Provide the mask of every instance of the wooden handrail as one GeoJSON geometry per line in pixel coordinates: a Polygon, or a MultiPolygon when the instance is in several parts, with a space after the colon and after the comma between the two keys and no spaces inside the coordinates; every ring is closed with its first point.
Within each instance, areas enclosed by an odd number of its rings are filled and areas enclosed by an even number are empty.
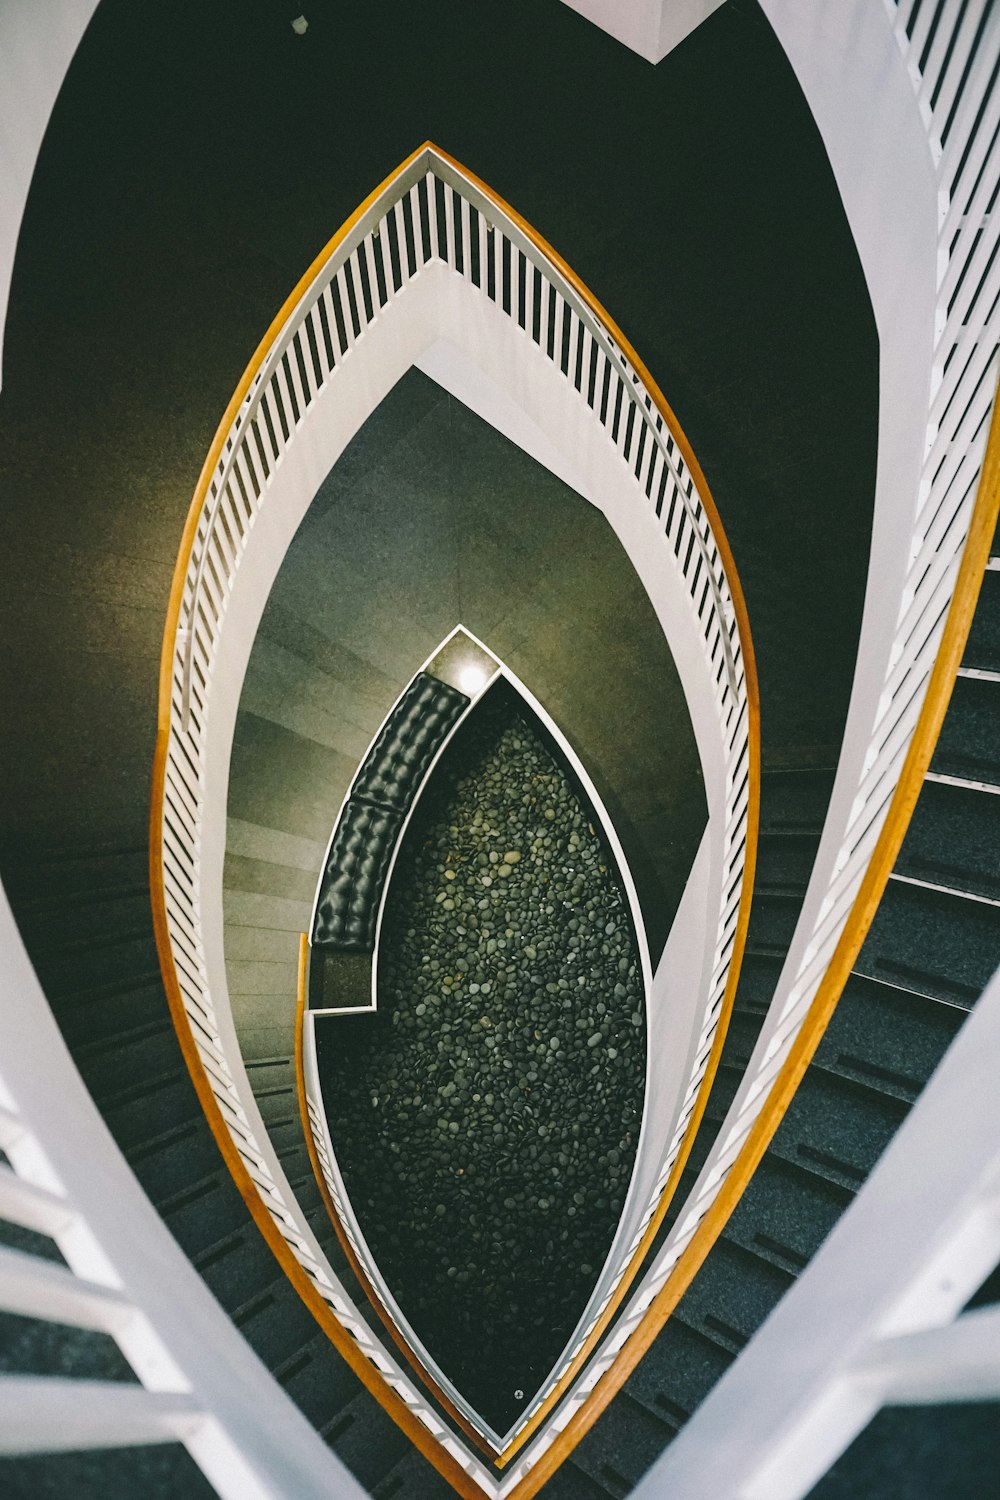
{"type": "Polygon", "coordinates": [[[515,1492],[518,1500],[530,1500],[592,1426],[639,1363],[686,1292],[733,1213],[787,1111],[828,1024],[874,918],[909,825],[942,726],[973,619],[1000,512],[1000,400],[994,399],[988,442],[969,531],[947,619],[926,694],[887,815],[841,937],[797,1037],[762,1110],[727,1175],[725,1183],[631,1338],[584,1404],[515,1492]]]}
{"type": "Polygon", "coordinates": [[[218,427],[201,472],[188,513],[175,566],[161,652],[157,731],[152,782],[150,825],[150,883],[155,940],[170,1011],[181,1049],[204,1113],[224,1161],[248,1209],[279,1265],[318,1323],[358,1378],[420,1451],[466,1500],[482,1500],[482,1491],[393,1390],[334,1315],[286,1243],[232,1139],[191,1032],[178,979],[168,925],[163,872],[163,814],[172,707],[173,665],[178,624],[186,578],[202,508],[218,460],[235,416],[270,347],[316,274],[345,240],[364,213],[421,154],[422,146],[383,181],[345,222],[312,263],[275,316],[249,362],[218,427]]]}
{"type": "Polygon", "coordinates": [[[174,569],[161,651],[158,709],[158,728],[169,729],[171,715],[172,665],[183,594],[199,522],[213,476],[236,416],[255,378],[265,362],[271,348],[294,309],[329,260],[349,237],[355,226],[380,197],[428,149],[426,142],[392,171],[349,217],[314,259],[275,315],[251,357],[219,423],[202,467],[189,508],[174,569]]]}
{"type": "MultiPolygon", "coordinates": [[[[519,1451],[562,1397],[596,1347],[633,1282],[676,1191],[706,1107],[728,1028],[746,940],[755,865],[760,783],[759,698],[755,661],[744,596],[726,534],[702,471],[671,407],[627,338],[594,295],[540,234],[484,183],[428,141],[392,172],[349,218],[318,255],[276,315],[250,361],[228,405],[201,470],[183,532],[170,595],[161,654],[158,717],[150,818],[150,879],[157,950],[174,1025],[202,1107],[227,1166],[251,1214],[280,1265],[335,1346],[387,1412],[459,1494],[481,1500],[482,1490],[419,1421],[342,1327],[289,1248],[233,1142],[192,1035],[176,971],[168,927],[163,876],[163,813],[171,722],[175,649],[185,586],[201,515],[224,447],[241,406],[274,343],[308,288],[372,206],[423,154],[447,164],[495,206],[557,271],[627,359],[667,428],[697,488],[698,498],[708,519],[730,592],[743,666],[748,742],[746,837],[742,886],[727,980],[709,1058],[675,1162],[651,1220],[603,1314],[553,1391],[495,1462],[501,1468],[519,1451]]],[[[596,1399],[628,1355],[627,1345],[568,1428],[581,1437],[607,1403],[596,1399]]],[[[468,1437],[480,1441],[416,1361],[415,1367],[468,1437]]],[[[512,1500],[535,1493],[541,1464],[509,1492],[512,1500]]],[[[553,1446],[563,1459],[570,1450],[564,1433],[553,1446]]],[[[312,1136],[307,1130],[307,1143],[316,1173],[312,1136]]],[[[328,1194],[320,1171],[317,1178],[326,1203],[328,1194]]],[[[721,628],[730,652],[726,619],[721,628]]],[[[301,1077],[301,1056],[297,1054],[296,1073],[301,1077]]]]}

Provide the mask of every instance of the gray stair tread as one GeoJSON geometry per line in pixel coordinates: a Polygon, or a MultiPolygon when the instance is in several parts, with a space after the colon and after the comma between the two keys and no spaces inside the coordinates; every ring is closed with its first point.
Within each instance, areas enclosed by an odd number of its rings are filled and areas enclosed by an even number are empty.
{"type": "Polygon", "coordinates": [[[411,1448],[380,1483],[375,1486],[371,1500],[454,1500],[455,1490],[420,1453],[411,1448]]]}
{"type": "Polygon", "coordinates": [[[853,975],[848,980],[816,1055],[820,1062],[888,1087],[892,1091],[901,1086],[914,1095],[934,1070],[961,1025],[965,1012],[930,999],[853,975]]]}
{"type": "Polygon", "coordinates": [[[216,1500],[217,1492],[180,1443],[0,1459],[0,1492],[6,1500],[62,1500],[69,1495],[79,1500],[153,1500],[216,1500]]]}
{"type": "Polygon", "coordinates": [[[612,1495],[623,1498],[660,1454],[673,1432],[672,1426],[659,1418],[646,1406],[632,1399],[626,1389],[617,1396],[573,1451],[573,1466],[582,1470],[612,1495]]]}
{"type": "MultiPolygon", "coordinates": [[[[571,1456],[543,1486],[539,1493],[539,1500],[606,1500],[612,1491],[596,1481],[591,1475],[578,1465],[571,1456]]],[[[400,1500],[408,1500],[403,1495],[400,1500]]]]}
{"type": "Polygon", "coordinates": [[[646,1405],[656,1406],[667,1420],[682,1420],[692,1412],[732,1362],[733,1355],[715,1341],[679,1319],[670,1319],[627,1382],[632,1394],[646,1405]]]}
{"type": "Polygon", "coordinates": [[[325,1333],[319,1332],[278,1373],[278,1379],[288,1394],[317,1428],[322,1428],[333,1420],[337,1413],[357,1398],[360,1388],[357,1377],[333,1347],[325,1333]]]}
{"type": "Polygon", "coordinates": [[[859,1088],[834,1075],[824,1074],[814,1067],[808,1071],[774,1137],[770,1149],[792,1161],[803,1162],[833,1174],[833,1180],[857,1187],[866,1177],[907,1112],[907,1106],[899,1100],[867,1089],[859,1088]]]}
{"type": "Polygon", "coordinates": [[[1000,899],[1000,797],[984,792],[929,781],[924,784],[895,867],[896,871],[918,879],[1000,899]]]}
{"type": "Polygon", "coordinates": [[[808,1500],[854,1500],[863,1495],[887,1500],[942,1500],[994,1500],[1000,1491],[1000,1403],[959,1403],[946,1406],[889,1407],[881,1410],[809,1494],[808,1500]]]}
{"type": "Polygon", "coordinates": [[[931,766],[933,771],[995,785],[1000,784],[1000,683],[959,677],[956,681],[931,766]]]}
{"type": "Polygon", "coordinates": [[[855,967],[859,973],[887,980],[967,1006],[973,1004],[1000,960],[1000,910],[965,898],[890,881],[855,967]]]}
{"type": "Polygon", "coordinates": [[[984,575],[978,600],[963,658],[963,666],[996,671],[1000,669],[1000,572],[988,570],[984,575]]]}
{"type": "Polygon", "coordinates": [[[324,1433],[327,1440],[360,1483],[371,1489],[388,1474],[406,1451],[409,1440],[367,1392],[362,1390],[349,1405],[343,1408],[324,1433]]]}
{"type": "Polygon", "coordinates": [[[813,1175],[805,1173],[778,1157],[766,1154],[726,1227],[725,1237],[753,1252],[773,1258],[793,1272],[800,1270],[830,1232],[843,1210],[844,1200],[842,1192],[813,1175]]]}

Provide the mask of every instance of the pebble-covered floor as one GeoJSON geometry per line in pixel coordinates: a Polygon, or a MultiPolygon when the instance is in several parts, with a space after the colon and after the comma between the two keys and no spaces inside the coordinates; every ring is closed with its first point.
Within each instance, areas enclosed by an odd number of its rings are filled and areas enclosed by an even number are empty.
{"type": "Polygon", "coordinates": [[[545,1377],[574,1328],[610,1246],[633,1164],[645,1084],[645,1024],[641,974],[630,915],[613,859],[581,790],[520,698],[504,685],[493,689],[459,732],[429,783],[406,836],[389,889],[379,957],[379,1016],[319,1027],[320,1066],[331,1134],[351,1200],[374,1256],[406,1317],[439,1365],[497,1431],[503,1434],[545,1377]]]}

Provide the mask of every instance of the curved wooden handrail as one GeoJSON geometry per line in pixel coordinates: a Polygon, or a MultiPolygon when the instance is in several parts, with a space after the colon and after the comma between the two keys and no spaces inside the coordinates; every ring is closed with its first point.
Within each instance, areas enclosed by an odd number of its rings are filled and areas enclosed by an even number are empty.
{"type": "MultiPolygon", "coordinates": [[[[283,1238],[233,1142],[192,1035],[176,971],[168,927],[163,872],[163,811],[172,710],[175,648],[185,588],[200,521],[213,478],[236,417],[273,344],[317,276],[379,197],[425,153],[447,164],[497,207],[560,275],[603,328],[643,384],[692,477],[709,523],[729,588],[742,660],[747,717],[748,781],[743,881],[726,984],[709,1057],[676,1159],[653,1216],[601,1318],[550,1395],[495,1461],[498,1468],[509,1462],[559,1402],[602,1337],[637,1274],[674,1195],[705,1111],[726,1035],[746,941],[755,865],[760,783],[759,698],[755,661],[744,596],[726,534],[702,471],[671,407],[627,338],[594,295],[541,235],[484,183],[428,141],[409,156],[370,194],[317,256],[277,313],[247,366],[221,420],[199,476],[183,532],[171,588],[161,652],[157,729],[150,816],[150,878],[156,943],[170,1009],[185,1061],[221,1154],[251,1214],[280,1265],[334,1345],[387,1412],[459,1494],[481,1500],[483,1491],[442,1447],[372,1365],[329,1308],[283,1238]]],[[[553,1447],[566,1457],[566,1433],[577,1431],[577,1442],[606,1404],[596,1398],[628,1355],[628,1345],[553,1447]]],[[[540,1464],[510,1492],[511,1500],[533,1493],[540,1464]]],[[[430,1389],[466,1434],[466,1424],[421,1369],[430,1389]]],[[[724,628],[725,648],[731,666],[731,646],[724,628]]]]}
{"type": "Polygon", "coordinates": [[[161,651],[158,710],[158,728],[168,730],[171,716],[172,664],[184,589],[199,522],[212,479],[236,416],[255,378],[264,364],[272,346],[294,310],[326,264],[350,235],[355,226],[378,199],[428,147],[426,142],[410,155],[373,190],[338,230],[314,259],[275,315],[249,361],[218,425],[201,470],[187,515],[173,574],[161,651]]]}
{"type": "Polygon", "coordinates": [[[945,627],[918,720],[890,806],[844,930],[791,1051],[769,1092],[769,1097],[727,1175],[726,1181],[633,1335],[585,1403],[515,1492],[518,1500],[530,1500],[592,1426],[639,1363],[686,1292],[730,1218],[785,1115],[828,1024],[874,918],[909,825],[947,711],[974,614],[1000,512],[1000,399],[994,399],[988,442],[970,527],[945,627]]]}
{"type": "Polygon", "coordinates": [[[284,1239],[233,1142],[194,1041],[180,989],[168,927],[163,870],[163,810],[171,718],[174,650],[186,577],[204,501],[232,422],[270,347],[312,281],[375,200],[421,154],[422,146],[385,179],[346,221],[318,255],[282,305],[251,358],[221,420],[199,476],[183,532],[174,571],[161,650],[157,729],[151,793],[150,836],[150,882],[155,940],[170,1011],[182,1053],[204,1113],[224,1161],[252,1217],[280,1266],[318,1323],[358,1378],[420,1451],[466,1500],[482,1500],[482,1491],[399,1398],[332,1313],[284,1239]]]}
{"type": "Polygon", "coordinates": [[[153,916],[156,945],[171,1015],[185,1061],[201,1105],[224,1162],[248,1210],[283,1271],[319,1325],[366,1388],[415,1445],[466,1500],[482,1500],[482,1490],[448,1454],[386,1382],[331,1311],[283,1237],[234,1144],[193,1039],[177,979],[167,924],[162,872],[162,810],[167,734],[158,735],[153,784],[153,814],[150,832],[150,877],[153,894],[153,916]]]}

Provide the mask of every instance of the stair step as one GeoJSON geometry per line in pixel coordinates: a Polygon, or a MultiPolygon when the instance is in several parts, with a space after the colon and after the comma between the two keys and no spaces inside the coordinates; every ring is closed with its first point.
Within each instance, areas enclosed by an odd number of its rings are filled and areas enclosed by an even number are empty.
{"type": "Polygon", "coordinates": [[[732,1356],[703,1334],[680,1320],[671,1317],[627,1381],[625,1388],[648,1409],[658,1410],[666,1422],[681,1422],[692,1413],[732,1363],[732,1356]]]}
{"type": "Polygon", "coordinates": [[[117,1037],[130,1028],[135,1028],[170,1016],[159,968],[134,976],[122,984],[100,988],[76,996],[72,1004],[61,1006],[59,1018],[61,1030],[71,1050],[92,1042],[113,1045],[117,1037]]]}
{"type": "Polygon", "coordinates": [[[765,770],[761,778],[761,832],[767,834],[792,833],[818,835],[821,831],[833,784],[834,774],[832,770],[805,769],[765,770]]]}
{"type": "Polygon", "coordinates": [[[296,1079],[293,1057],[270,1057],[250,1060],[246,1064],[247,1074],[255,1095],[259,1093],[271,1095],[276,1091],[289,1092],[295,1097],[296,1079]]]}
{"type": "Polygon", "coordinates": [[[905,987],[909,982],[920,992],[969,1006],[975,1002],[1000,960],[1000,909],[952,895],[896,882],[888,886],[855,967],[858,973],[878,979],[886,978],[905,987]]]}
{"type": "MultiPolygon", "coordinates": [[[[372,1500],[454,1500],[456,1491],[419,1452],[412,1448],[375,1487],[372,1493],[372,1500]]],[[[546,1488],[545,1495],[547,1500],[550,1492],[546,1488]]]]}
{"type": "Polygon", "coordinates": [[[198,1258],[198,1269],[206,1283],[233,1317],[252,1304],[278,1281],[283,1280],[283,1273],[253,1224],[239,1228],[198,1258]]]}
{"type": "Polygon", "coordinates": [[[88,899],[98,892],[148,890],[149,845],[143,840],[130,844],[91,845],[28,852],[17,846],[4,851],[1,857],[5,889],[20,923],[20,910],[47,903],[56,909],[68,904],[67,897],[88,899]]]}
{"type": "Polygon", "coordinates": [[[247,1226],[247,1209],[229,1176],[222,1175],[194,1185],[162,1217],[189,1257],[198,1265],[201,1257],[208,1254],[247,1226]]]}
{"type": "Polygon", "coordinates": [[[44,990],[58,1018],[71,1009],[78,995],[83,999],[91,990],[133,984],[137,975],[146,976],[158,971],[158,959],[150,925],[118,931],[109,928],[94,936],[92,941],[57,945],[49,939],[31,949],[33,962],[44,990]]]}
{"type": "Polygon", "coordinates": [[[102,1111],[107,1123],[120,1147],[129,1157],[147,1147],[160,1137],[173,1134],[179,1127],[195,1120],[205,1120],[192,1083],[186,1070],[171,1081],[159,1081],[135,1097],[102,1111]]]}
{"type": "Polygon", "coordinates": [[[318,1429],[332,1421],[339,1412],[356,1398],[360,1388],[357,1377],[337,1352],[325,1333],[318,1332],[309,1342],[275,1371],[276,1377],[289,1395],[318,1429]]]}
{"type": "Polygon", "coordinates": [[[627,1386],[617,1396],[574,1450],[573,1463],[610,1494],[622,1500],[656,1459],[675,1430],[674,1426],[656,1415],[647,1405],[634,1399],[627,1386]]]}
{"type": "Polygon", "coordinates": [[[956,681],[932,763],[932,771],[1000,786],[1000,683],[959,677],[956,681]]]}
{"type": "Polygon", "coordinates": [[[898,872],[929,882],[1000,899],[1000,798],[988,793],[925,781],[895,868],[898,872]]]}
{"type": "Polygon", "coordinates": [[[960,1028],[966,1012],[939,1004],[935,1000],[880,984],[853,974],[849,978],[817,1052],[817,1060],[863,1077],[865,1069],[876,1084],[880,1077],[897,1081],[914,1092],[924,1085],[960,1028]]]}
{"type": "Polygon", "coordinates": [[[984,576],[963,659],[963,666],[995,671],[1000,670],[1000,572],[988,570],[984,576]]]}
{"type": "Polygon", "coordinates": [[[812,868],[819,840],[814,833],[790,832],[763,832],[759,835],[757,857],[757,880],[763,890],[787,894],[795,893],[804,894],[812,868]]]}
{"type": "MultiPolygon", "coordinates": [[[[540,1493],[541,1500],[607,1500],[612,1493],[609,1489],[594,1480],[591,1475],[577,1465],[571,1456],[546,1483],[540,1493]]],[[[408,1500],[407,1496],[401,1496],[399,1500],[408,1500]]]]}
{"type": "Polygon", "coordinates": [[[763,1014],[773,997],[784,959],[784,955],[754,953],[749,951],[744,953],[737,991],[736,1004],[745,1010],[753,1009],[763,1014]]]}
{"type": "Polygon", "coordinates": [[[144,882],[137,886],[89,887],[76,893],[57,888],[45,897],[37,896],[30,901],[20,901],[17,906],[18,925],[27,946],[41,945],[51,954],[102,946],[127,934],[145,935],[152,941],[152,917],[148,885],[144,882]]]}
{"type": "Polygon", "coordinates": [[[263,1119],[270,1129],[272,1124],[278,1125],[291,1118],[299,1119],[299,1106],[296,1090],[292,1087],[277,1087],[264,1091],[253,1090],[257,1105],[263,1119]]]}
{"type": "Polygon", "coordinates": [[[283,1153],[294,1150],[305,1152],[302,1126],[297,1113],[289,1117],[285,1112],[281,1117],[267,1121],[268,1134],[277,1153],[284,1159],[283,1153]]]}
{"type": "Polygon", "coordinates": [[[794,1274],[781,1268],[740,1244],[719,1240],[695,1280],[682,1299],[678,1311],[682,1319],[736,1356],[794,1281],[794,1274]]]}
{"type": "Polygon", "coordinates": [[[747,949],[755,953],[783,957],[787,950],[801,909],[802,897],[800,893],[787,894],[758,889],[754,893],[747,938],[747,949]]]}
{"type": "Polygon", "coordinates": [[[130,1035],[125,1033],[116,1042],[106,1037],[76,1049],[77,1064],[91,1091],[108,1108],[154,1086],[158,1079],[168,1080],[185,1074],[186,1066],[172,1022],[168,1015],[130,1035]]]}
{"type": "Polygon", "coordinates": [[[861,1185],[909,1109],[904,1102],[812,1067],[807,1072],[771,1142],[771,1151],[794,1163],[800,1163],[841,1186],[854,1191],[861,1185]]]}
{"type": "Polygon", "coordinates": [[[280,1276],[234,1316],[234,1322],[256,1353],[269,1368],[289,1360],[310,1340],[317,1325],[311,1313],[289,1282],[280,1276]]]}
{"type": "Polygon", "coordinates": [[[764,1157],[729,1221],[725,1231],[726,1238],[751,1253],[765,1256],[780,1270],[796,1275],[803,1269],[843,1212],[848,1195],[812,1174],[802,1172],[796,1166],[768,1153],[764,1157]]]}
{"type": "Polygon", "coordinates": [[[371,1490],[392,1470],[407,1450],[409,1440],[369,1394],[363,1390],[320,1431],[325,1439],[362,1485],[371,1490]]]}
{"type": "Polygon", "coordinates": [[[227,1173],[218,1148],[205,1119],[202,1115],[182,1126],[167,1139],[130,1154],[130,1166],[141,1178],[146,1193],[157,1206],[167,1205],[192,1185],[212,1176],[227,1173]]]}

